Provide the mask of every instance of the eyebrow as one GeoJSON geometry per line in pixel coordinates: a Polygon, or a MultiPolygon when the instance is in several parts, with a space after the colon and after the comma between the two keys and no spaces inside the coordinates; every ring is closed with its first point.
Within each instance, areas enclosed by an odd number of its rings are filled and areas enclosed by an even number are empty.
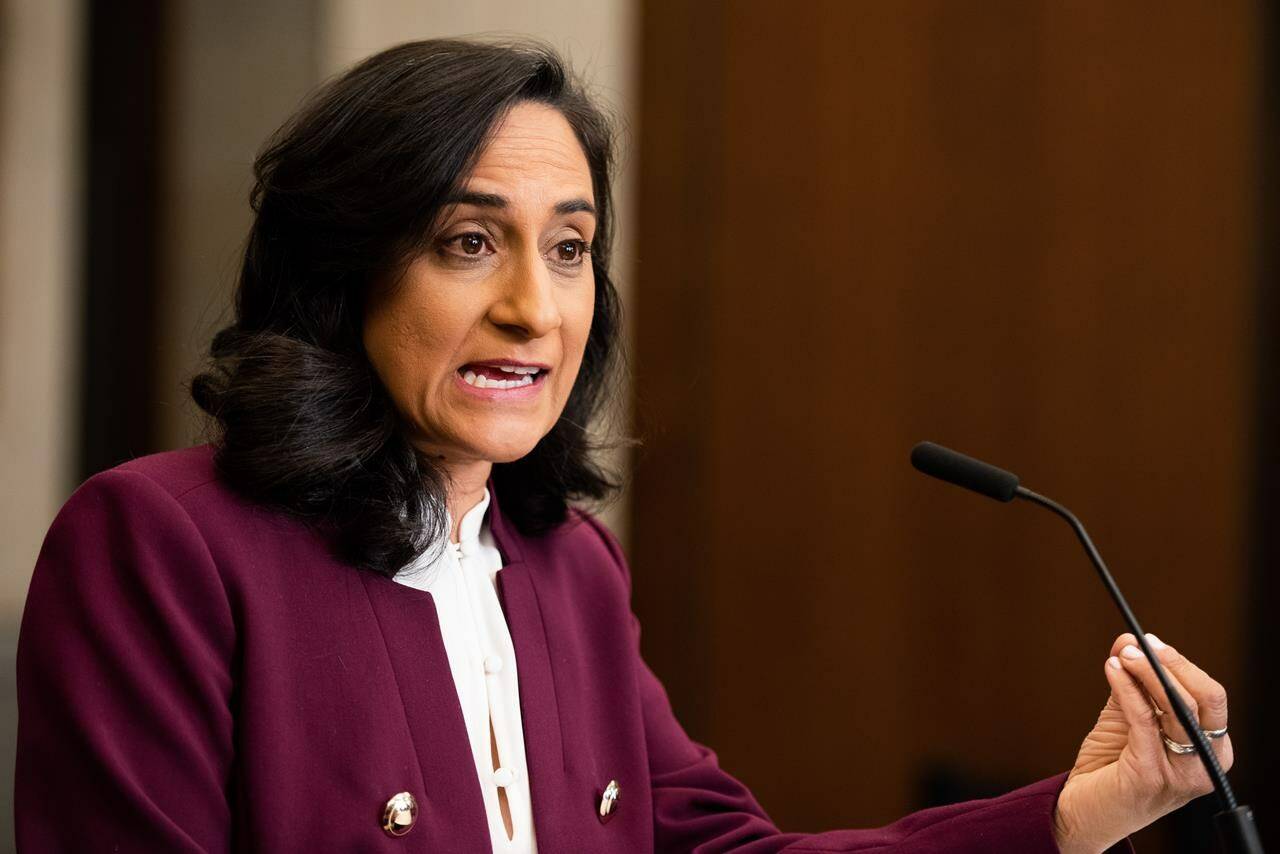
{"type": "MultiPolygon", "coordinates": [[[[508,208],[508,200],[499,194],[472,192],[467,191],[450,194],[444,201],[444,205],[458,205],[462,204],[501,209],[508,208]]],[[[554,207],[554,212],[558,215],[566,215],[579,212],[585,212],[595,216],[597,212],[595,206],[585,199],[581,198],[576,198],[558,202],[554,207]]]]}

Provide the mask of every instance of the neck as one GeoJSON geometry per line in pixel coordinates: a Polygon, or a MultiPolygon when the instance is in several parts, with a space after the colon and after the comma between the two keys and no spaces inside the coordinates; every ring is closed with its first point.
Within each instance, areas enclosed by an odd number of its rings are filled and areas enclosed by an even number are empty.
{"type": "Polygon", "coordinates": [[[440,462],[446,472],[449,492],[447,501],[452,527],[449,535],[451,542],[458,542],[460,538],[460,524],[463,517],[482,500],[487,481],[492,469],[492,462],[480,460],[454,463],[440,462]]]}

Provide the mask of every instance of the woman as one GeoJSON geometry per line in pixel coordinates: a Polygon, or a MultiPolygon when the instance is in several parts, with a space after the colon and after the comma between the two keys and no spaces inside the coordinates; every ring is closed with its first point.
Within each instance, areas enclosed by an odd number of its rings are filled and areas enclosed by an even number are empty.
{"type": "MultiPolygon", "coordinates": [[[[922,811],[882,829],[784,835],[708,749],[687,738],[639,651],[627,563],[615,537],[567,499],[604,499],[617,485],[591,462],[587,424],[611,391],[620,306],[610,279],[610,127],[551,51],[536,45],[437,40],[405,44],[371,57],[321,89],[274,138],[255,165],[254,213],[231,325],[213,339],[211,367],[192,382],[192,395],[217,425],[212,444],[141,458],[91,478],[69,500],[49,530],[30,588],[19,647],[18,840],[25,851],[507,851],[1101,851],[1210,787],[1195,757],[1168,752],[1163,738],[1186,742],[1132,636],[1118,637],[1103,668],[1112,693],[1072,770],[997,798],[922,811]]],[[[1160,653],[1206,731],[1226,730],[1223,688],[1167,645],[1160,653]]],[[[1229,737],[1214,739],[1224,768],[1233,760],[1229,737]]]]}

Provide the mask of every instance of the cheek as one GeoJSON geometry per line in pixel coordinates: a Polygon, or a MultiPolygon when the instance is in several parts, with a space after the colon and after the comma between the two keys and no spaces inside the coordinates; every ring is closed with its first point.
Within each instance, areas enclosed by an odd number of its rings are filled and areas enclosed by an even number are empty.
{"type": "Polygon", "coordinates": [[[565,332],[566,346],[576,359],[580,359],[582,353],[586,346],[594,316],[594,288],[586,293],[583,297],[575,301],[567,310],[565,318],[565,332]]]}
{"type": "Polygon", "coordinates": [[[562,398],[567,399],[576,380],[580,369],[593,318],[593,301],[585,301],[578,300],[569,305],[561,306],[562,320],[561,334],[563,350],[563,360],[559,392],[562,398]]]}
{"type": "Polygon", "coordinates": [[[402,302],[384,306],[366,322],[363,336],[368,356],[377,374],[393,397],[402,404],[416,398],[424,386],[448,366],[450,317],[440,307],[418,303],[410,305],[402,302]]]}
{"type": "Polygon", "coordinates": [[[404,392],[406,381],[414,375],[414,360],[412,356],[416,348],[413,344],[415,332],[413,328],[398,322],[383,322],[374,324],[366,330],[365,340],[368,356],[376,372],[393,397],[400,398],[404,392]]]}

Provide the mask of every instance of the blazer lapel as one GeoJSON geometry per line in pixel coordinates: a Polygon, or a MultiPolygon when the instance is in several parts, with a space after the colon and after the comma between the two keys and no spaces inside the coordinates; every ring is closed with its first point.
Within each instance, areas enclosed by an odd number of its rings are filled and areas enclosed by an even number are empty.
{"type": "Polygon", "coordinates": [[[505,613],[517,660],[521,711],[536,839],[539,850],[558,851],[573,838],[561,722],[544,619],[535,584],[538,567],[527,560],[519,532],[511,528],[501,512],[497,493],[491,476],[488,483],[490,498],[490,529],[503,560],[503,567],[497,574],[499,597],[505,613]]]}
{"type": "Polygon", "coordinates": [[[413,745],[423,777],[423,791],[414,794],[419,804],[419,817],[411,836],[406,838],[413,850],[462,851],[489,851],[491,846],[488,823],[465,724],[439,628],[437,613],[431,595],[366,571],[360,573],[383,637],[401,697],[413,745]]]}

